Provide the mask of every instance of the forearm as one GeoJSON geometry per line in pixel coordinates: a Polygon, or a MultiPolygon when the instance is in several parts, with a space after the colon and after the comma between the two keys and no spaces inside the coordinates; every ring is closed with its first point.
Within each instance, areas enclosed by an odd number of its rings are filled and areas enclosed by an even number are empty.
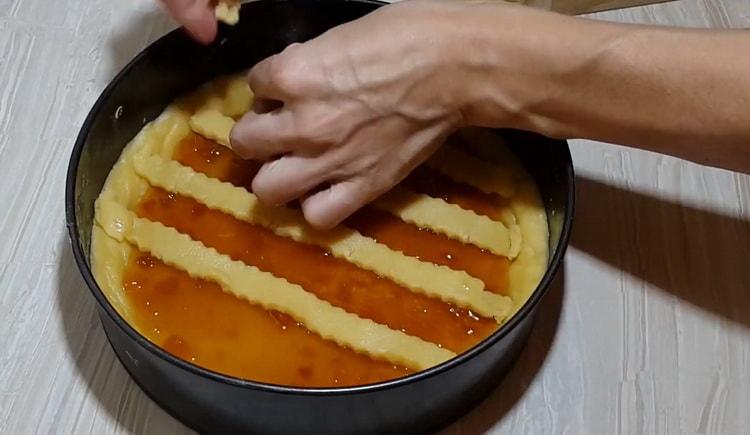
{"type": "MultiPolygon", "coordinates": [[[[483,79],[474,80],[476,86],[464,112],[468,122],[496,126],[517,126],[552,136],[569,138],[582,137],[627,145],[674,155],[701,163],[750,173],[750,55],[750,32],[687,30],[605,23],[518,10],[517,29],[494,30],[489,10],[475,11],[480,23],[471,36],[481,48],[478,53],[488,62],[481,68],[483,79]],[[492,117],[493,113],[506,113],[502,118],[492,117]]],[[[497,14],[508,12],[498,9],[497,14]]]]}

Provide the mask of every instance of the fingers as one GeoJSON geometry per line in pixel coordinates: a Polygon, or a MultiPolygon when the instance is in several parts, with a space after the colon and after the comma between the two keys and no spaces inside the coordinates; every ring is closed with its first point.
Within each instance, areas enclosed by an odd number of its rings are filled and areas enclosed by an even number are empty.
{"type": "Polygon", "coordinates": [[[232,149],[245,159],[267,160],[273,157],[293,152],[298,155],[311,156],[332,148],[335,143],[324,124],[333,122],[321,115],[293,106],[284,106],[266,113],[248,112],[234,126],[230,134],[230,142],[232,149]]]}
{"type": "Polygon", "coordinates": [[[329,170],[325,162],[318,158],[289,155],[265,164],[258,173],[253,180],[252,187],[253,192],[265,203],[273,205],[282,205],[290,201],[303,196],[325,182],[329,177],[337,175],[329,170]]]}
{"type": "Polygon", "coordinates": [[[162,0],[171,15],[198,41],[205,44],[209,43],[215,39],[217,32],[217,24],[214,10],[211,4],[210,0],[162,0]]]}
{"type": "Polygon", "coordinates": [[[255,96],[255,101],[252,111],[244,115],[242,119],[236,123],[230,135],[231,146],[242,158],[250,159],[265,160],[273,156],[283,154],[289,151],[288,144],[292,139],[292,133],[295,129],[292,110],[284,110],[283,103],[287,96],[275,78],[277,74],[272,73],[271,69],[278,55],[262,60],[252,68],[248,74],[248,82],[255,96]]]}
{"type": "Polygon", "coordinates": [[[260,61],[248,73],[248,83],[255,96],[253,110],[245,115],[235,126],[230,136],[231,145],[243,158],[265,160],[271,157],[294,151],[298,154],[309,155],[316,153],[325,145],[329,144],[330,135],[326,125],[331,119],[330,110],[321,110],[318,104],[310,104],[311,99],[309,93],[309,84],[305,78],[310,73],[305,68],[305,62],[300,60],[303,56],[298,55],[303,49],[301,44],[291,44],[280,53],[260,61]]]}
{"type": "MultiPolygon", "coordinates": [[[[416,133],[406,140],[400,141],[390,141],[400,143],[401,151],[408,152],[383,155],[381,163],[364,171],[362,166],[353,164],[362,154],[341,153],[345,156],[354,156],[354,160],[339,157],[338,167],[342,168],[338,174],[329,174],[327,180],[347,178],[343,181],[334,184],[329,188],[314,194],[302,201],[302,207],[305,218],[312,226],[321,229],[330,229],[370,202],[374,200],[400,181],[419,164],[427,158],[442,142],[444,135],[440,133],[445,128],[437,125],[416,133]],[[342,161],[350,164],[341,166],[342,161]]],[[[365,142],[365,146],[357,147],[366,153],[371,152],[375,144],[365,142]]],[[[325,179],[327,174],[323,172],[318,180],[325,179]]]]}
{"type": "Polygon", "coordinates": [[[332,228],[359,209],[384,192],[385,189],[373,190],[372,184],[365,177],[361,177],[340,182],[303,200],[302,207],[305,218],[313,227],[324,230],[332,228]]]}
{"type": "Polygon", "coordinates": [[[287,153],[292,149],[294,127],[293,112],[286,110],[277,110],[266,114],[247,113],[234,126],[230,134],[230,141],[232,149],[244,159],[265,160],[275,156],[287,153]]]}

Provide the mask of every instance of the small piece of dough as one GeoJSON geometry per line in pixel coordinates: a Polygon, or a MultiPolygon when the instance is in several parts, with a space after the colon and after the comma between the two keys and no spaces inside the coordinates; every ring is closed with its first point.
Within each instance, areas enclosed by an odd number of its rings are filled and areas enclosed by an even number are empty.
{"type": "Polygon", "coordinates": [[[514,173],[494,164],[483,161],[467,154],[452,146],[444,145],[430,158],[426,161],[426,165],[458,182],[468,184],[486,193],[494,193],[510,199],[515,193],[514,173]]]}
{"type": "Polygon", "coordinates": [[[215,11],[215,15],[218,20],[230,25],[234,25],[239,22],[240,0],[219,0],[216,6],[215,11]]]}
{"type": "Polygon", "coordinates": [[[194,199],[212,209],[224,212],[238,219],[266,227],[281,237],[287,237],[299,242],[320,246],[331,252],[335,257],[344,259],[356,265],[385,277],[413,291],[470,309],[480,315],[495,319],[499,324],[506,319],[513,305],[509,298],[484,290],[484,283],[462,271],[456,271],[446,267],[422,261],[391,249],[352,229],[340,226],[328,231],[318,231],[308,225],[299,211],[283,207],[264,207],[253,194],[244,189],[206,176],[176,162],[155,156],[135,159],[134,165],[136,172],[151,184],[194,199]]]}
{"type": "Polygon", "coordinates": [[[242,77],[233,79],[228,83],[225,95],[223,99],[223,106],[221,110],[224,115],[231,117],[241,116],[251,110],[254,99],[254,95],[248,84],[247,80],[244,76],[242,77]]]}
{"type": "Polygon", "coordinates": [[[230,141],[230,133],[235,122],[233,118],[225,115],[220,111],[216,109],[204,108],[195,113],[190,119],[190,128],[195,132],[224,146],[231,148],[230,141]]]}
{"type": "Polygon", "coordinates": [[[297,285],[221,254],[170,227],[138,217],[132,212],[112,201],[100,202],[97,217],[100,225],[113,238],[127,241],[164,262],[187,272],[193,277],[217,282],[227,292],[237,297],[257,304],[268,310],[274,310],[287,314],[321,337],[358,352],[416,370],[423,370],[442,363],[457,355],[453,352],[421,339],[359,317],[316,297],[297,285]]]}
{"type": "Polygon", "coordinates": [[[485,249],[495,254],[513,259],[518,254],[520,247],[520,232],[516,229],[511,231],[502,223],[447,202],[439,198],[434,198],[427,195],[416,193],[400,187],[396,187],[373,203],[375,207],[391,213],[404,221],[415,225],[421,228],[425,228],[453,239],[485,249]]]}
{"type": "Polygon", "coordinates": [[[202,91],[207,93],[206,101],[200,109],[214,109],[220,111],[223,115],[233,118],[241,116],[248,112],[252,107],[254,100],[254,95],[248,84],[247,80],[244,76],[227,78],[227,81],[220,84],[212,83],[212,87],[207,87],[207,89],[202,91]]]}

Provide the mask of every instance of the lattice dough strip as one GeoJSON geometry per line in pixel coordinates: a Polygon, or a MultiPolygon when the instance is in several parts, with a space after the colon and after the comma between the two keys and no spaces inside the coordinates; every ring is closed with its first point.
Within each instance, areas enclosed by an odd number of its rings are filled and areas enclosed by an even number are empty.
{"type": "Polygon", "coordinates": [[[226,292],[271,310],[275,310],[289,315],[323,338],[374,358],[387,361],[417,370],[423,370],[453,358],[456,354],[434,344],[344,311],[306,291],[302,287],[243,263],[236,261],[169,227],[139,217],[118,203],[110,201],[99,201],[97,219],[110,237],[127,241],[164,262],[187,272],[193,277],[217,282],[226,292]]]}
{"type": "Polygon", "coordinates": [[[155,156],[136,158],[134,165],[136,172],[151,184],[194,199],[210,208],[224,212],[240,220],[264,226],[279,235],[300,242],[321,246],[336,256],[387,278],[413,291],[470,309],[483,316],[502,322],[507,318],[513,304],[509,298],[484,290],[484,283],[463,272],[409,257],[351,229],[341,226],[329,231],[318,231],[308,225],[299,211],[281,207],[264,207],[253,194],[244,189],[206,176],[178,163],[155,156]]]}

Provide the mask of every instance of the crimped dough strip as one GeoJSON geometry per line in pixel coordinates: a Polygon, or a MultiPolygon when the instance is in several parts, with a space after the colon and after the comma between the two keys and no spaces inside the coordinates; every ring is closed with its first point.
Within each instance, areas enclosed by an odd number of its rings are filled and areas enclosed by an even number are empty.
{"type": "MultiPolygon", "coordinates": [[[[444,145],[432,156],[424,164],[458,182],[468,184],[486,193],[499,195],[505,198],[512,198],[516,190],[515,171],[509,170],[498,165],[486,162],[470,155],[452,146],[444,145]]],[[[213,107],[205,106],[190,118],[190,125],[194,132],[223,145],[231,148],[229,137],[235,120],[213,107]]]]}
{"type": "Polygon", "coordinates": [[[485,249],[495,254],[513,259],[519,252],[521,243],[520,230],[514,225],[509,229],[502,223],[447,202],[439,198],[434,198],[427,195],[416,193],[404,188],[396,187],[373,203],[375,207],[391,213],[405,222],[428,229],[453,239],[485,249]]]}
{"type": "Polygon", "coordinates": [[[233,117],[238,117],[243,115],[251,109],[254,99],[254,95],[245,78],[239,77],[233,77],[226,83],[225,95],[217,97],[218,89],[214,86],[208,86],[201,90],[206,94],[204,103],[189,119],[190,128],[195,132],[224,146],[231,148],[230,139],[231,130],[235,122],[233,117]]]}
{"type": "MultiPolygon", "coordinates": [[[[436,198],[432,198],[426,195],[414,193],[401,188],[396,188],[374,203],[375,206],[391,213],[405,221],[434,231],[464,243],[469,243],[498,255],[505,256],[511,259],[515,258],[520,249],[521,235],[519,228],[508,228],[501,222],[496,221],[436,198]]],[[[193,131],[224,146],[230,147],[229,135],[235,121],[218,110],[209,108],[203,108],[190,118],[190,125],[193,131]]],[[[467,173],[486,171],[498,174],[497,168],[489,169],[484,167],[489,165],[452,148],[451,151],[442,151],[443,156],[438,156],[436,162],[443,162],[443,158],[457,158],[452,154],[458,154],[458,165],[476,165],[478,161],[483,166],[474,168],[468,166],[462,169],[467,173]]],[[[468,181],[458,177],[464,177],[464,172],[454,177],[450,173],[455,170],[446,161],[444,171],[457,181],[468,181]]],[[[491,175],[486,179],[494,186],[502,180],[506,184],[507,176],[491,175]]],[[[481,177],[473,177],[476,182],[486,180],[481,177]]],[[[502,188],[505,193],[510,192],[509,188],[502,188]]]]}
{"type": "Polygon", "coordinates": [[[258,304],[266,309],[279,311],[289,315],[323,338],[377,359],[384,360],[416,370],[424,370],[453,358],[456,354],[434,344],[344,311],[306,291],[302,287],[243,263],[236,261],[169,227],[139,217],[118,203],[110,201],[98,201],[96,217],[109,236],[120,241],[128,241],[143,251],[150,253],[164,262],[187,272],[194,277],[219,283],[225,291],[235,296],[258,304]]]}
{"type": "Polygon", "coordinates": [[[486,193],[495,193],[510,199],[515,193],[516,188],[513,173],[498,166],[473,157],[458,149],[448,145],[444,145],[430,158],[426,162],[427,166],[446,175],[455,181],[468,184],[486,193]]]}
{"type": "Polygon", "coordinates": [[[190,119],[189,123],[192,130],[196,133],[209,139],[213,140],[222,145],[231,148],[230,143],[230,132],[235,122],[233,118],[225,115],[219,110],[214,108],[202,108],[195,113],[190,119]]]}
{"type": "MultiPolygon", "coordinates": [[[[209,109],[215,109],[219,111],[224,115],[228,117],[239,117],[245,114],[251,110],[254,100],[254,96],[245,76],[229,78],[224,87],[224,95],[220,96],[214,95],[210,95],[202,108],[209,109]]],[[[212,93],[215,94],[216,90],[212,93]]]]}
{"type": "Polygon", "coordinates": [[[300,242],[320,246],[328,250],[335,256],[385,277],[416,292],[470,309],[483,316],[494,319],[499,323],[504,322],[514,305],[510,298],[484,290],[484,283],[462,271],[457,271],[407,256],[353,230],[342,226],[326,232],[318,231],[309,226],[299,211],[281,207],[264,207],[253,194],[243,189],[206,176],[176,162],[155,156],[138,158],[134,162],[135,171],[151,184],[192,198],[212,209],[221,211],[241,220],[257,224],[270,229],[278,235],[300,242]]]}

